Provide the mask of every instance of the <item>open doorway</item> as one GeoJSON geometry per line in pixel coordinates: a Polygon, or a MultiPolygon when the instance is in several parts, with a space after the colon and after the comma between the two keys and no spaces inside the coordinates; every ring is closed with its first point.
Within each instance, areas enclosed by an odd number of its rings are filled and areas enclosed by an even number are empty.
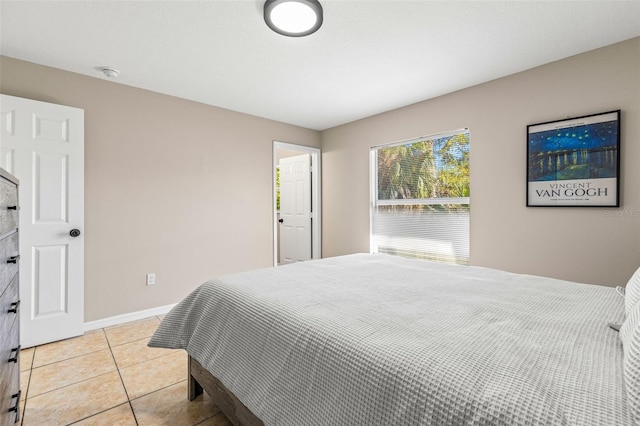
{"type": "Polygon", "coordinates": [[[321,149],[274,141],[273,150],[273,197],[274,215],[274,266],[312,259],[321,259],[321,149]]]}

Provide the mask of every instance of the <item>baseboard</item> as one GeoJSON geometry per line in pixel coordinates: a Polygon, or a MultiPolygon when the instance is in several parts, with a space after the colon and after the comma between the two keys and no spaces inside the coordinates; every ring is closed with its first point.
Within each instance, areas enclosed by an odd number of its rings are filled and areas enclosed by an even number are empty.
{"type": "Polygon", "coordinates": [[[124,314],[84,323],[84,332],[122,324],[125,323],[168,313],[176,304],[172,304],[155,308],[124,314]]]}

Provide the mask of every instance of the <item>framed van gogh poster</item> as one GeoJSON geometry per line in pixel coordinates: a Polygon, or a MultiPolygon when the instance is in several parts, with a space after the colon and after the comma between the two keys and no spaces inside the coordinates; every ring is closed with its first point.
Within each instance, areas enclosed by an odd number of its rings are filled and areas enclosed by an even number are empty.
{"type": "Polygon", "coordinates": [[[619,207],[620,128],[620,110],[567,119],[530,125],[527,126],[527,206],[560,206],[619,207]]]}

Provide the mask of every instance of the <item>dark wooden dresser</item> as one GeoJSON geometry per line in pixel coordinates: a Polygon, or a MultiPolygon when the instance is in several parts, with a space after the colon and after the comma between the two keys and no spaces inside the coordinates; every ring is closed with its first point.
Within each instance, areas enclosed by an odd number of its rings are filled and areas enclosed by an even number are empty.
{"type": "Polygon", "coordinates": [[[20,374],[19,357],[20,353],[19,332],[19,309],[20,305],[18,273],[19,263],[18,230],[18,180],[0,167],[0,316],[0,426],[13,425],[20,421],[20,374]]]}

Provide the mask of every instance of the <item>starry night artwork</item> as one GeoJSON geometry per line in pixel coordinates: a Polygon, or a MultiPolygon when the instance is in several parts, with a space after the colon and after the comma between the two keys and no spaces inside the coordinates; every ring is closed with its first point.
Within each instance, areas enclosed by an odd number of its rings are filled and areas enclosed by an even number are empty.
{"type": "Polygon", "coordinates": [[[527,206],[618,206],[619,143],[620,139],[620,111],[604,113],[564,120],[531,125],[527,126],[527,182],[527,206]]]}

